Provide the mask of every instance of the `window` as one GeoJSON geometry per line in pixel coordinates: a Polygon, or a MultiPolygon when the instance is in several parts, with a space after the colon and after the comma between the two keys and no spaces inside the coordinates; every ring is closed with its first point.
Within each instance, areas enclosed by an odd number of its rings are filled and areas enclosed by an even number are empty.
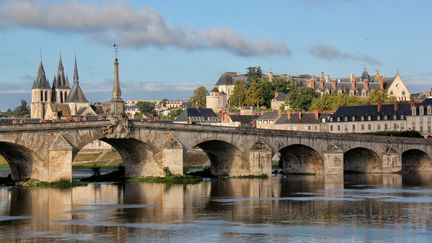
{"type": "Polygon", "coordinates": [[[368,130],[371,131],[372,129],[372,128],[371,124],[368,124],[368,130]]]}
{"type": "Polygon", "coordinates": [[[428,133],[431,133],[431,126],[429,125],[428,124],[427,129],[428,133]]]}
{"type": "Polygon", "coordinates": [[[424,115],[424,108],[425,107],[421,106],[419,108],[419,115],[422,116],[424,115]]]}
{"type": "Polygon", "coordinates": [[[413,106],[411,110],[413,116],[416,116],[416,106],[413,106]]]}
{"type": "Polygon", "coordinates": [[[337,117],[337,121],[339,122],[340,121],[340,117],[337,117]]]}
{"type": "Polygon", "coordinates": [[[377,125],[377,130],[380,130],[381,128],[380,124],[377,125]]]}
{"type": "Polygon", "coordinates": [[[364,116],[361,116],[361,121],[364,121],[364,116]]]}
{"type": "Polygon", "coordinates": [[[387,130],[388,129],[388,125],[387,122],[384,126],[384,130],[387,130]]]}
{"type": "Polygon", "coordinates": [[[348,121],[348,117],[344,117],[344,121],[348,121]]]}
{"type": "Polygon", "coordinates": [[[393,129],[396,130],[397,130],[397,124],[395,122],[393,125],[393,129]]]}
{"type": "Polygon", "coordinates": [[[311,126],[307,126],[307,130],[310,131],[311,130],[311,126]]]}
{"type": "Polygon", "coordinates": [[[427,107],[427,115],[432,115],[432,108],[429,104],[427,107]]]}
{"type": "Polygon", "coordinates": [[[404,115],[401,115],[400,118],[402,121],[404,119],[404,115]]]}
{"type": "Polygon", "coordinates": [[[384,115],[384,120],[387,120],[388,116],[387,118],[387,115],[384,115]]]}
{"type": "Polygon", "coordinates": [[[355,116],[352,116],[352,121],[355,121],[355,116]]]}
{"type": "Polygon", "coordinates": [[[381,119],[381,118],[378,114],[377,119],[379,122],[381,119]]]}
{"type": "Polygon", "coordinates": [[[406,129],[404,127],[404,123],[400,123],[400,129],[402,130],[406,129]]]}
{"type": "Polygon", "coordinates": [[[420,132],[423,132],[423,126],[420,126],[420,132]]]}
{"type": "Polygon", "coordinates": [[[393,115],[393,120],[397,120],[397,115],[393,115]]]}
{"type": "Polygon", "coordinates": [[[371,116],[368,116],[368,121],[371,121],[371,116]]]}
{"type": "Polygon", "coordinates": [[[363,132],[364,128],[364,124],[361,124],[361,129],[363,132]]]}
{"type": "Polygon", "coordinates": [[[352,127],[352,131],[355,131],[356,129],[355,125],[353,123],[352,127]]]}
{"type": "Polygon", "coordinates": [[[330,125],[330,131],[333,131],[333,125],[330,125]]]}
{"type": "Polygon", "coordinates": [[[337,126],[338,130],[339,132],[340,130],[340,125],[337,126]]]}

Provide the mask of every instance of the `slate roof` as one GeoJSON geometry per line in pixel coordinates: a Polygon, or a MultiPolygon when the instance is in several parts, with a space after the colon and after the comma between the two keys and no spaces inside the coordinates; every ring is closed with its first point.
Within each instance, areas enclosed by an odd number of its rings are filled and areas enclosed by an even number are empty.
{"type": "Polygon", "coordinates": [[[285,101],[287,98],[288,96],[289,95],[283,92],[278,93],[276,96],[275,94],[274,100],[279,101],[285,101]]]}
{"type": "Polygon", "coordinates": [[[381,112],[378,112],[378,105],[373,105],[351,106],[345,106],[339,107],[335,113],[331,116],[335,122],[339,116],[340,121],[345,121],[345,117],[348,117],[348,121],[352,121],[352,117],[355,117],[355,121],[361,121],[361,116],[366,121],[368,116],[371,116],[371,120],[374,121],[378,120],[377,117],[380,116],[380,120],[383,120],[383,116],[387,116],[387,120],[393,120],[395,115],[397,115],[396,119],[399,120],[403,114],[404,117],[411,114],[410,104],[403,103],[405,104],[398,104],[398,108],[395,112],[393,104],[382,105],[382,109],[381,112]]]}
{"type": "Polygon", "coordinates": [[[425,99],[421,104],[424,106],[432,105],[432,98],[429,97],[425,99]]]}
{"type": "Polygon", "coordinates": [[[278,111],[269,111],[271,112],[267,112],[257,118],[256,120],[276,120],[278,116],[278,111]]]}
{"type": "Polygon", "coordinates": [[[72,103],[88,103],[88,101],[85,96],[79,84],[79,80],[77,64],[76,58],[75,57],[74,70],[74,82],[71,90],[68,96],[67,101],[67,102],[72,103]]]}
{"type": "Polygon", "coordinates": [[[221,85],[234,85],[235,81],[240,80],[245,80],[246,78],[245,76],[237,74],[236,72],[226,72],[222,74],[216,84],[216,86],[221,85]]]}
{"type": "Polygon", "coordinates": [[[46,78],[44,67],[42,62],[41,61],[38,70],[37,78],[34,81],[32,89],[51,89],[50,85],[46,78]]]}
{"type": "Polygon", "coordinates": [[[219,122],[219,118],[217,116],[211,108],[187,108],[182,111],[182,113],[175,118],[175,121],[184,122],[188,122],[190,117],[191,118],[193,122],[204,122],[202,123],[209,122],[219,122]]]}
{"type": "Polygon", "coordinates": [[[231,120],[234,122],[239,122],[244,125],[249,125],[260,116],[258,115],[230,115],[231,120]]]}
{"type": "Polygon", "coordinates": [[[290,119],[288,119],[288,115],[287,113],[283,113],[276,121],[275,124],[285,124],[304,123],[321,123],[323,118],[327,118],[328,114],[318,114],[318,120],[316,117],[314,113],[302,113],[300,119],[298,113],[292,113],[290,119]]]}

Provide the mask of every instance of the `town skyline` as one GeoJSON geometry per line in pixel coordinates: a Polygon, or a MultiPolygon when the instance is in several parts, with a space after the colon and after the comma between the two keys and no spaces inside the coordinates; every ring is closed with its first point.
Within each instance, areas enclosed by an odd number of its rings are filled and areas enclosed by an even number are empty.
{"type": "Polygon", "coordinates": [[[398,70],[412,92],[427,91],[432,77],[427,60],[428,44],[431,36],[421,28],[428,21],[427,10],[430,5],[429,1],[419,1],[414,4],[399,2],[390,9],[384,7],[391,1],[374,2],[370,1],[308,1],[272,1],[266,4],[255,1],[230,3],[229,12],[224,9],[228,2],[209,3],[209,7],[197,1],[188,1],[180,6],[168,5],[151,0],[143,4],[137,1],[115,1],[111,2],[89,1],[64,1],[59,3],[51,1],[0,1],[0,11],[4,17],[0,22],[0,34],[3,44],[0,50],[2,71],[1,109],[17,106],[21,97],[29,102],[31,86],[36,76],[42,48],[42,56],[48,79],[52,83],[61,50],[66,72],[71,80],[74,54],[77,54],[82,87],[91,102],[109,100],[111,91],[114,53],[112,43],[119,42],[120,76],[125,99],[150,98],[188,98],[199,84],[211,88],[223,72],[230,71],[244,72],[248,66],[261,66],[265,74],[272,68],[273,73],[301,74],[305,73],[317,75],[323,72],[334,77],[346,77],[351,73],[359,75],[365,66],[372,75],[378,68],[384,76],[394,76],[398,70]],[[370,18],[349,17],[349,12],[367,8],[370,18]],[[410,41],[411,45],[406,47],[407,36],[404,32],[414,36],[423,36],[410,41]],[[326,13],[337,11],[338,17],[327,16],[326,13]],[[404,15],[408,9],[418,14],[408,16],[404,15]],[[265,18],[252,19],[248,16],[269,16],[265,18]],[[74,17],[62,17],[61,10],[74,17]],[[308,19],[303,22],[294,24],[301,17],[308,19]],[[315,18],[307,18],[309,14],[315,18]],[[400,18],[389,17],[404,16],[400,18]]]}

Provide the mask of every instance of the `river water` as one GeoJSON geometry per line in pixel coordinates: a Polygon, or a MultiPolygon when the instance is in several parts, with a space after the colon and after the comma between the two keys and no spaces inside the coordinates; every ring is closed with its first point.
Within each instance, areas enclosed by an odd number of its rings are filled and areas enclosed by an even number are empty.
{"type": "Polygon", "coordinates": [[[359,242],[370,241],[393,242],[432,242],[432,174],[420,174],[418,175],[358,175],[332,176],[279,176],[267,179],[216,179],[193,185],[135,184],[118,185],[112,184],[89,184],[88,186],[69,189],[0,187],[0,241],[47,242],[61,241],[76,242],[149,242],[154,241],[187,242],[241,242],[245,241],[274,242],[359,242]]]}

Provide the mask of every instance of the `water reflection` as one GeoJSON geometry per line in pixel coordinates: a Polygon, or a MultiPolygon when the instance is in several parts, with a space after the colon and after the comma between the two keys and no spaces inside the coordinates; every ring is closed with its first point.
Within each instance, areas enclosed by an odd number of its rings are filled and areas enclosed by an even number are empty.
{"type": "Polygon", "coordinates": [[[275,240],[365,240],[422,240],[432,237],[432,174],[403,175],[348,175],[344,177],[332,176],[300,176],[276,177],[264,180],[233,179],[225,180],[214,180],[194,185],[137,184],[116,185],[106,184],[97,184],[65,190],[41,188],[0,188],[0,240],[12,239],[44,242],[48,240],[89,241],[138,241],[144,237],[148,240],[172,239],[181,240],[275,240]]]}

